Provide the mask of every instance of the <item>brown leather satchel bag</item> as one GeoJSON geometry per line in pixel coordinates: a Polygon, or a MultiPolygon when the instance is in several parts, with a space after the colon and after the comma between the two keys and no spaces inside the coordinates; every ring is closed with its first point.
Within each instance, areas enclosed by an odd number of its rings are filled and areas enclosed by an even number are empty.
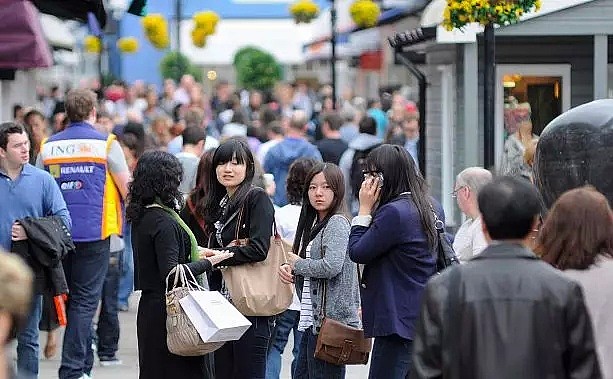
{"type": "MultiPolygon", "coordinates": [[[[322,308],[324,317],[318,336],[315,351],[315,358],[337,365],[352,365],[367,364],[372,346],[372,338],[365,338],[363,329],[355,328],[344,324],[340,322],[327,317],[326,316],[327,280],[324,283],[322,308]]],[[[326,253],[323,247],[323,231],[322,234],[322,259],[326,253]]],[[[358,268],[358,278],[360,273],[358,268]]]]}

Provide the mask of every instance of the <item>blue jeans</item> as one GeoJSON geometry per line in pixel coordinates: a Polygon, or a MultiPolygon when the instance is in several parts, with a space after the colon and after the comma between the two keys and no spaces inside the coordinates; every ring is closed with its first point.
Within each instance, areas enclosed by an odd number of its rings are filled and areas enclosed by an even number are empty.
{"type": "Polygon", "coordinates": [[[281,370],[282,355],[288,341],[290,332],[293,332],[294,339],[293,352],[293,359],[291,367],[292,379],[296,365],[302,332],[297,330],[300,312],[295,310],[286,310],[277,317],[275,329],[273,335],[271,347],[268,353],[266,371],[266,379],[279,379],[281,370]]]}
{"type": "Polygon", "coordinates": [[[42,313],[42,295],[35,295],[33,298],[32,306],[25,325],[23,329],[17,338],[18,342],[17,349],[17,366],[19,374],[19,378],[29,379],[38,377],[39,367],[39,324],[42,313]]]}
{"type": "Polygon", "coordinates": [[[128,307],[128,300],[133,291],[134,283],[134,266],[133,253],[131,241],[131,224],[126,224],[124,228],[125,232],[123,237],[125,245],[124,251],[122,255],[122,262],[119,283],[118,296],[119,306],[128,307]]]}
{"type": "Polygon", "coordinates": [[[303,333],[299,350],[298,360],[294,374],[295,379],[345,379],[345,365],[335,365],[316,358],[314,357],[317,340],[317,335],[313,334],[311,327],[303,333]]]}
{"type": "Polygon", "coordinates": [[[247,319],[253,324],[239,340],[226,342],[222,347],[214,352],[215,366],[215,377],[221,379],[264,379],[266,374],[266,369],[267,353],[274,327],[275,316],[248,316],[247,319]]]}
{"type": "Polygon", "coordinates": [[[93,353],[91,349],[92,341],[92,324],[94,316],[101,298],[102,289],[108,268],[110,252],[110,244],[108,238],[104,240],[82,243],[76,243],[76,251],[69,253],[63,262],[69,289],[69,296],[67,308],[67,324],[64,335],[61,364],[59,374],[59,379],[78,379],[84,374],[90,374],[93,366],[93,353]]]}
{"type": "Polygon", "coordinates": [[[412,342],[395,334],[388,336],[374,338],[374,343],[369,374],[369,379],[409,379],[412,362],[412,342]]]}
{"type": "Polygon", "coordinates": [[[97,353],[100,358],[114,358],[117,351],[120,334],[120,329],[118,313],[118,294],[119,280],[121,268],[121,261],[122,251],[110,252],[109,266],[105,279],[102,292],[102,296],[101,309],[98,321],[97,330],[97,353]]]}

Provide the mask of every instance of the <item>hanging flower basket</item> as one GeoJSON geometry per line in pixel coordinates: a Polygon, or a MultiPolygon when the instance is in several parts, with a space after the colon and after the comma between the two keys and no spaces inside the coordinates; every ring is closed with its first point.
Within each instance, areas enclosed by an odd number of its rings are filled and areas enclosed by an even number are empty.
{"type": "Polygon", "coordinates": [[[169,45],[169,39],[168,24],[166,20],[163,15],[159,14],[150,14],[142,18],[142,23],[144,30],[145,36],[154,47],[161,50],[167,48],[169,45]]]}
{"type": "Polygon", "coordinates": [[[449,32],[455,28],[461,29],[468,24],[476,22],[484,26],[490,24],[507,25],[517,23],[524,14],[538,11],[541,6],[541,0],[447,0],[447,5],[444,12],[444,19],[442,24],[449,32]]]}
{"type": "Polygon", "coordinates": [[[359,27],[364,28],[368,28],[376,26],[378,20],[381,12],[380,8],[378,4],[371,0],[355,0],[351,5],[349,10],[351,18],[355,24],[359,27]]]}
{"type": "Polygon", "coordinates": [[[194,28],[191,33],[192,43],[193,41],[194,46],[199,47],[197,48],[202,48],[206,46],[207,34],[205,30],[201,28],[194,28]]]}
{"type": "Polygon", "coordinates": [[[138,41],[136,38],[132,37],[123,37],[118,40],[116,45],[117,45],[118,50],[123,53],[128,53],[126,54],[134,53],[138,51],[138,41]]]}
{"type": "Polygon", "coordinates": [[[291,5],[289,9],[292,16],[296,24],[303,23],[309,23],[319,15],[320,10],[317,4],[310,0],[299,0],[291,5]]]}
{"type": "Polygon", "coordinates": [[[102,48],[102,44],[100,38],[97,37],[92,35],[87,35],[84,39],[84,44],[83,46],[86,53],[94,54],[98,54],[101,52],[102,48]]]}
{"type": "Polygon", "coordinates": [[[212,11],[201,11],[203,12],[198,12],[194,14],[193,19],[195,29],[201,29],[207,36],[215,33],[217,25],[220,19],[219,15],[212,11]]]}

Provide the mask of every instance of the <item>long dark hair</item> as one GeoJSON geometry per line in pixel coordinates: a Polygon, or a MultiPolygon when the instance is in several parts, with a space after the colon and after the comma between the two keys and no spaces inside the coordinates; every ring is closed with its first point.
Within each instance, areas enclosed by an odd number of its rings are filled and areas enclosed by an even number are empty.
{"type": "Polygon", "coordinates": [[[128,204],[126,210],[127,219],[133,222],[138,221],[142,216],[145,206],[149,205],[158,200],[161,204],[173,209],[181,208],[183,203],[183,196],[179,189],[183,171],[180,161],[173,155],[169,153],[161,151],[150,151],[143,154],[140,158],[133,173],[133,180],[129,186],[128,204]]]}
{"type": "Polygon", "coordinates": [[[421,174],[417,169],[413,160],[402,146],[394,145],[384,144],[371,151],[366,158],[366,166],[369,171],[374,171],[382,173],[384,180],[377,209],[395,199],[402,193],[407,192],[411,193],[410,197],[416,205],[429,245],[432,249],[436,246],[437,236],[434,224],[435,223],[429,193],[429,189],[425,180],[421,174]]]}
{"type": "Polygon", "coordinates": [[[345,187],[344,178],[341,170],[337,165],[330,163],[323,163],[317,162],[310,171],[305,180],[305,184],[302,193],[302,206],[292,251],[300,256],[305,257],[306,248],[309,242],[324,228],[328,221],[333,215],[344,213],[344,201],[345,187]],[[316,175],[323,172],[327,183],[334,193],[334,198],[326,215],[323,219],[317,220],[318,213],[309,201],[309,187],[311,182],[316,175]]]}
{"type": "Polygon", "coordinates": [[[210,192],[207,195],[204,206],[203,213],[204,219],[207,224],[211,225],[219,220],[225,221],[225,219],[234,213],[243,203],[250,189],[254,176],[255,168],[253,156],[247,144],[238,139],[231,138],[224,142],[215,150],[208,175],[208,184],[210,192]],[[232,160],[236,159],[237,163],[246,165],[246,175],[244,180],[239,186],[228,202],[224,215],[220,206],[220,202],[227,193],[226,188],[218,181],[216,173],[216,168],[232,160]]]}
{"type": "Polygon", "coordinates": [[[201,155],[197,169],[196,178],[196,185],[189,195],[188,199],[190,206],[194,208],[194,216],[201,219],[203,216],[207,197],[210,192],[209,173],[212,169],[212,162],[214,151],[207,151],[201,155]]]}
{"type": "Polygon", "coordinates": [[[572,269],[584,270],[590,267],[600,255],[613,258],[613,221],[611,208],[606,197],[591,186],[571,190],[561,195],[551,208],[537,238],[536,252],[547,262],[561,270],[572,269]]]}

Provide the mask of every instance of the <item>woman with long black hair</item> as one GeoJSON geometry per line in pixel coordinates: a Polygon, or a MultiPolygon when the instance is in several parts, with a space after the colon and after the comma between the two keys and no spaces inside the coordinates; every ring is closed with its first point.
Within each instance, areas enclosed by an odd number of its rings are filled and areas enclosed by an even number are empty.
{"type": "Polygon", "coordinates": [[[435,225],[436,218],[444,222],[444,215],[441,207],[428,193],[428,187],[408,153],[402,146],[382,145],[371,152],[367,157],[364,169],[364,179],[359,194],[359,213],[352,221],[348,250],[352,261],[364,265],[361,287],[362,314],[365,336],[375,338],[369,375],[369,379],[400,379],[408,378],[411,366],[411,355],[415,321],[419,312],[422,293],[429,278],[435,273],[436,267],[435,251],[437,236],[435,225]]]}
{"type": "Polygon", "coordinates": [[[332,364],[314,357],[317,340],[324,316],[353,327],[361,327],[359,312],[360,301],[359,296],[357,266],[348,258],[347,247],[350,225],[344,214],[344,196],[345,186],[342,172],[338,166],[330,163],[318,163],[311,170],[305,181],[306,185],[303,191],[302,207],[293,247],[293,253],[289,253],[289,264],[280,267],[281,280],[292,283],[295,274],[298,278],[297,288],[301,293],[301,308],[298,326],[298,330],[303,331],[296,366],[293,377],[297,379],[341,379],[345,377],[345,366],[332,364]]]}
{"type": "Polygon", "coordinates": [[[197,379],[208,378],[204,356],[186,357],[171,354],[168,349],[166,338],[166,323],[165,282],[169,272],[179,264],[185,264],[195,276],[211,270],[212,266],[232,256],[229,252],[215,252],[208,257],[198,251],[198,245],[192,232],[179,217],[175,210],[182,204],[183,196],[179,190],[179,186],[182,176],[182,168],[178,159],[169,153],[157,151],[152,151],[144,154],[139,160],[133,175],[133,181],[130,185],[129,200],[126,213],[128,219],[132,224],[132,238],[135,263],[135,289],[142,290],[137,317],[137,332],[139,359],[139,377],[143,379],[167,379],[176,378],[197,379]]]}
{"type": "MultiPolygon", "coordinates": [[[[213,254],[211,250],[226,249],[233,253],[233,257],[223,262],[222,266],[234,266],[266,260],[270,244],[274,218],[273,204],[263,190],[252,186],[255,170],[254,158],[246,143],[237,139],[229,139],[218,147],[214,153],[208,179],[209,193],[205,203],[203,216],[207,229],[211,230],[209,248],[203,251],[213,254]],[[232,243],[236,238],[249,241],[239,246],[232,243]],[[240,216],[241,222],[237,223],[240,216]]],[[[228,342],[214,353],[216,377],[226,379],[259,379],[265,377],[267,352],[274,326],[274,316],[247,316],[252,325],[239,340],[228,342]]],[[[210,289],[222,292],[231,302],[231,297],[219,271],[214,271],[209,279],[210,289]]]]}

